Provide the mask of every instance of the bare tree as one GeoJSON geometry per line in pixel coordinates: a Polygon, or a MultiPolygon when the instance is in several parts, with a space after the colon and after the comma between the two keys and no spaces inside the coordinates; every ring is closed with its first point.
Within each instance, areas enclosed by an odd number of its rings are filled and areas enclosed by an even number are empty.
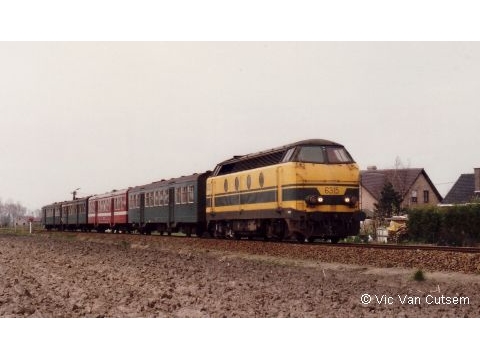
{"type": "Polygon", "coordinates": [[[9,219],[6,217],[4,205],[1,199],[0,200],[0,227],[4,227],[8,226],[9,222],[9,219]]]}
{"type": "Polygon", "coordinates": [[[17,220],[19,218],[23,216],[27,213],[27,209],[18,202],[15,203],[11,200],[6,201],[8,202],[2,203],[0,199],[0,226],[5,227],[14,224],[17,220]]]}
{"type": "Polygon", "coordinates": [[[42,211],[41,209],[37,209],[32,212],[34,217],[37,218],[41,218],[42,216],[42,211]]]}
{"type": "Polygon", "coordinates": [[[405,166],[399,155],[395,159],[393,177],[391,180],[395,187],[395,189],[401,197],[401,201],[402,203],[407,195],[406,193],[409,185],[408,180],[408,171],[410,168],[410,159],[405,166]]]}

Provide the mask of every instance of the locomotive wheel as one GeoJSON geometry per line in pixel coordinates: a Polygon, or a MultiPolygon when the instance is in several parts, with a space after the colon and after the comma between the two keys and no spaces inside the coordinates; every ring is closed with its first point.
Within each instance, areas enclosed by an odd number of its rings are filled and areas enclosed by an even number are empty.
{"type": "Polygon", "coordinates": [[[284,230],[280,232],[275,235],[275,239],[279,241],[281,241],[285,239],[285,234],[286,236],[285,229],[282,229],[284,230]]]}
{"type": "Polygon", "coordinates": [[[338,237],[331,237],[330,240],[332,244],[335,244],[339,242],[340,238],[338,237]]]}
{"type": "Polygon", "coordinates": [[[300,243],[305,243],[306,241],[306,239],[305,235],[299,232],[295,232],[294,235],[294,239],[300,243]]]}

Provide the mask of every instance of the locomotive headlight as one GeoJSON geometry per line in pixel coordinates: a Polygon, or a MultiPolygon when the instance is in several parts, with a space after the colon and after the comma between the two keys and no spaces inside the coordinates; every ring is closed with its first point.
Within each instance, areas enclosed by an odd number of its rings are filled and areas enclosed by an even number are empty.
{"type": "Polygon", "coordinates": [[[311,196],[307,196],[307,197],[305,200],[308,205],[313,206],[321,204],[324,202],[324,198],[321,196],[313,195],[309,195],[311,196]]]}
{"type": "Polygon", "coordinates": [[[355,196],[345,196],[344,199],[345,204],[350,206],[352,207],[356,205],[358,201],[358,198],[355,196]]]}

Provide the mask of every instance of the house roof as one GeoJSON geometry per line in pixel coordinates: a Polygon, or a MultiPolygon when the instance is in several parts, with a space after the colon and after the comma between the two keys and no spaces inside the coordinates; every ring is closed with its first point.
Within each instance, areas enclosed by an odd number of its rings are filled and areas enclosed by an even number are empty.
{"type": "Polygon", "coordinates": [[[475,178],[474,174],[462,174],[445,197],[442,203],[445,204],[456,204],[467,203],[471,201],[474,194],[475,186],[475,178]]]}
{"type": "Polygon", "coordinates": [[[389,169],[367,170],[360,172],[361,178],[361,185],[377,200],[380,198],[382,190],[386,181],[391,182],[395,190],[405,197],[412,186],[420,175],[423,175],[439,199],[443,199],[440,194],[428,176],[423,168],[409,168],[407,169],[389,169]]]}

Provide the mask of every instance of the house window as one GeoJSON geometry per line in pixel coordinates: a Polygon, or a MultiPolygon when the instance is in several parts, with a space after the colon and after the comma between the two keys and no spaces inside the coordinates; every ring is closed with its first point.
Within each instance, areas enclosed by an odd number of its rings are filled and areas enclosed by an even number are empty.
{"type": "Polygon", "coordinates": [[[411,196],[411,202],[413,203],[417,203],[417,191],[413,190],[415,191],[412,191],[411,196]]]}
{"type": "Polygon", "coordinates": [[[429,203],[429,192],[428,190],[425,190],[423,191],[424,203],[429,203]]]}

